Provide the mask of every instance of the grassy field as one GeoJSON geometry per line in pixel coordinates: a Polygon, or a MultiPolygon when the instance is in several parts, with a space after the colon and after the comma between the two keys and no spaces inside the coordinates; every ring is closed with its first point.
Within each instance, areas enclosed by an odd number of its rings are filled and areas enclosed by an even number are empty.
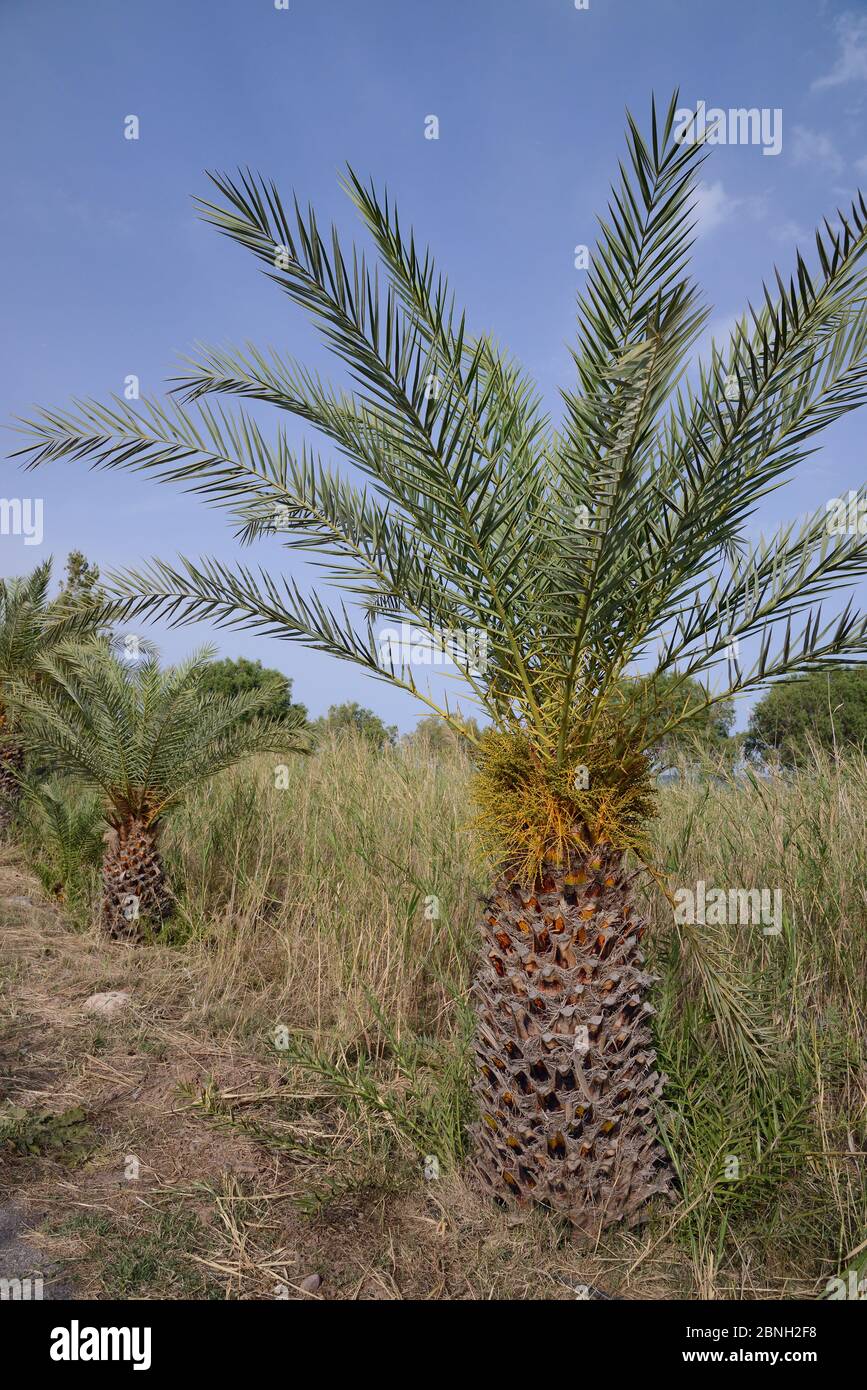
{"type": "Polygon", "coordinates": [[[459,751],[434,758],[421,746],[373,751],[365,741],[344,737],[289,765],[288,788],[276,789],[272,760],[220,777],[173,819],[163,845],[180,906],[165,941],[142,949],[99,940],[89,922],[94,874],[75,865],[98,851],[85,804],[77,816],[31,811],[21,847],[5,852],[0,908],[4,945],[2,1043],[7,1100],[0,1112],[0,1162],[11,1191],[31,1206],[36,1243],[78,1287],[101,1296],[460,1298],[581,1296],[588,1286],[624,1297],[822,1297],[829,1279],[866,1261],[865,993],[867,978],[867,843],[864,836],[867,761],[821,759],[798,779],[737,779],[718,771],[661,789],[654,862],[669,886],[782,889],[782,932],[767,936],[759,926],[678,926],[662,889],[645,875],[657,1047],[668,1082],[660,1120],[678,1177],[678,1200],[653,1209],[641,1229],[608,1231],[596,1249],[582,1248],[542,1213],[494,1207],[478,1191],[464,1146],[471,1105],[468,994],[484,865],[472,861],[467,790],[470,767],[459,751]],[[81,1014],[88,992],[129,990],[132,1006],[108,1021],[81,1014]],[[64,1164],[64,1139],[43,1139],[76,1106],[74,1156],[64,1164]],[[425,1179],[425,1156],[435,1157],[440,1177],[425,1179]],[[136,1178],[124,1180],[130,1153],[140,1162],[136,1178]],[[22,888],[34,867],[43,885],[22,888]]]}

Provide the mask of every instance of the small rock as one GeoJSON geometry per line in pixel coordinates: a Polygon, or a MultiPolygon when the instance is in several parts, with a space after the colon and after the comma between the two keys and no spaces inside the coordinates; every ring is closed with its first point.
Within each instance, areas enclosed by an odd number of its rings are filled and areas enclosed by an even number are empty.
{"type": "Polygon", "coordinates": [[[303,1291],[311,1293],[318,1291],[323,1280],[319,1274],[315,1273],[304,1278],[300,1283],[300,1287],[303,1291]]]}
{"type": "Polygon", "coordinates": [[[85,1012],[97,1014],[104,1016],[110,1016],[120,1011],[130,1003],[130,993],[123,991],[110,991],[91,995],[84,1003],[83,1008],[85,1012]]]}
{"type": "Polygon", "coordinates": [[[1,899],[4,905],[19,907],[33,907],[33,901],[30,897],[18,895],[14,895],[1,899]]]}

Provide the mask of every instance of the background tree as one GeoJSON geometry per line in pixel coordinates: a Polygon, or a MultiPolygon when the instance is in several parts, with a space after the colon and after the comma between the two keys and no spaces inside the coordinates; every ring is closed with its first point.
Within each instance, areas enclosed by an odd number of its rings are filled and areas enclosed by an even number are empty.
{"type": "Polygon", "coordinates": [[[27,678],[13,681],[8,690],[27,744],[37,758],[49,760],[58,774],[75,776],[83,786],[101,793],[108,832],[103,859],[101,925],[112,936],[141,939],[146,926],[157,930],[173,908],[158,844],[161,821],[193,787],[258,751],[299,752],[295,730],[303,723],[301,715],[257,718],[272,705],[276,691],[264,686],[227,698],[201,690],[202,675],[214,651],[208,647],[177,667],[162,670],[153,654],[133,663],[118,660],[105,640],[58,647],[50,654],[38,658],[27,678]]]}
{"type": "MultiPolygon", "coordinates": [[[[411,692],[450,723],[452,712],[419,686],[413,660],[381,645],[372,613],[387,598],[390,615],[428,635],[460,634],[453,664],[490,722],[478,741],[474,796],[480,840],[499,867],[481,921],[483,945],[474,989],[478,1167],[495,1193],[546,1203],[589,1231],[618,1218],[636,1219],[642,1204],[672,1181],[653,1115],[663,1084],[655,1059],[630,851],[645,857],[655,801],[652,750],[702,712],[787,675],[867,656],[867,618],[849,606],[828,615],[821,598],[867,573],[867,536],[828,534],[826,509],[751,546],[744,526],[759,504],[815,446],[817,433],[867,398],[867,206],[860,198],[819,232],[812,252],[750,305],[727,342],[683,381],[708,314],[686,269],[702,140],[675,126],[677,95],[661,119],[654,107],[646,139],[629,116],[626,154],[592,253],[560,428],[552,428],[532,381],[488,336],[472,334],[431,254],[405,233],[392,202],[349,172],[346,185],[384,265],[382,273],[320,231],[315,214],[253,174],[214,175],[215,200],[200,204],[205,219],[262,261],[271,280],[310,315],[328,347],[349,370],[350,394],[274,352],[202,347],[170,399],[45,411],[23,425],[29,465],[71,455],[97,466],[143,469],[229,507],[246,541],[273,534],[275,508],[282,508],[284,543],[316,557],[345,599],[333,609],[294,583],[210,559],[152,564],[113,577],[112,589],[130,613],[235,623],[309,644],[411,692]],[[270,444],[253,415],[209,408],[210,393],[266,401],[311,424],[358,473],[337,475],[308,445],[297,455],[282,428],[270,444]],[[659,707],[690,682],[723,672],[718,688],[660,721],[659,707]],[[654,652],[657,667],[637,691],[623,684],[654,652]],[[739,640],[757,656],[747,668],[726,658],[739,640]]],[[[750,1077],[773,1066],[771,1020],[728,968],[728,942],[708,928],[684,939],[723,1046],[750,1077]]]]}
{"type": "Polygon", "coordinates": [[[53,601],[49,597],[52,563],[49,558],[24,577],[0,580],[0,838],[7,833],[10,821],[21,796],[21,777],[24,767],[25,753],[14,709],[10,708],[7,697],[10,682],[33,675],[39,658],[73,635],[85,636],[95,630],[97,620],[93,610],[80,604],[75,594],[63,593],[53,601]]]}
{"type": "Polygon", "coordinates": [[[478,744],[482,732],[475,718],[464,718],[458,714],[453,714],[450,722],[437,715],[426,716],[418,721],[414,730],[406,736],[407,741],[414,745],[425,749],[434,756],[453,752],[459,749],[471,750],[473,744],[478,744]]]}
{"type": "Polygon", "coordinates": [[[696,678],[683,679],[673,672],[658,677],[633,676],[625,679],[624,688],[628,698],[635,700],[638,707],[647,711],[649,734],[655,725],[663,731],[672,726],[669,732],[662,732],[651,748],[656,761],[662,763],[679,753],[687,754],[697,751],[710,754],[719,752],[728,747],[735,716],[734,699],[713,702],[709,689],[696,678]]]}
{"type": "Polygon", "coordinates": [[[297,727],[298,719],[306,720],[307,714],[306,706],[292,700],[293,680],[276,669],[263,667],[261,661],[241,657],[236,659],[226,658],[212,661],[204,668],[201,679],[201,689],[205,692],[228,696],[266,689],[270,692],[270,704],[259,712],[273,718],[291,717],[297,727]]]}
{"type": "Polygon", "coordinates": [[[745,746],[746,753],[766,758],[777,756],[784,765],[791,768],[808,755],[811,743],[830,751],[851,746],[862,748],[867,740],[867,671],[862,667],[843,667],[835,670],[787,680],[771,688],[756,705],[751,714],[745,746]]]}
{"type": "Polygon", "coordinates": [[[319,738],[331,734],[337,734],[345,730],[352,730],[360,734],[380,750],[387,745],[394,745],[397,737],[397,726],[392,725],[388,726],[376,713],[354,701],[330,706],[327,716],[314,720],[310,727],[315,737],[319,738]]]}
{"type": "Polygon", "coordinates": [[[85,598],[95,601],[103,601],[105,597],[104,592],[99,585],[99,569],[97,565],[90,562],[82,552],[76,549],[68,554],[66,563],[64,579],[61,583],[61,592],[77,598],[85,598]]]}

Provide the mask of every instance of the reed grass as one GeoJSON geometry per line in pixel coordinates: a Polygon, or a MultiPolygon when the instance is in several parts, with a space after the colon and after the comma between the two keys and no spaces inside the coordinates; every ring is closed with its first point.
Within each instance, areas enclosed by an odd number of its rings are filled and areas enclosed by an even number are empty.
{"type": "MultiPolygon", "coordinates": [[[[736,775],[723,767],[683,768],[680,780],[660,789],[652,857],[667,884],[782,889],[782,932],[768,936],[754,923],[711,928],[677,926],[670,903],[651,878],[645,881],[658,1055],[668,1079],[660,1122],[679,1180],[678,1200],[655,1216],[640,1249],[629,1243],[629,1271],[675,1246],[693,1269],[689,1297],[822,1295],[828,1279],[861,1260],[867,1228],[867,1083],[864,1063],[867,980],[867,760],[858,752],[835,758],[817,751],[810,767],[797,775],[736,775]],[[761,1039],[762,1061],[739,1047],[741,1026],[761,1039]]],[[[165,833],[164,852],[179,904],[165,948],[185,955],[196,983],[190,1007],[200,1024],[274,1051],[283,1066],[340,1106],[351,1141],[353,1183],[368,1153],[373,1174],[409,1172],[428,1155],[459,1171],[471,1114],[468,998],[475,946],[475,921],[487,871],[474,852],[467,793],[472,768],[459,746],[434,753],[422,740],[377,751],[362,737],[345,734],[323,741],[314,757],[291,760],[282,780],[267,758],[215,779],[176,814],[165,833]]]]}

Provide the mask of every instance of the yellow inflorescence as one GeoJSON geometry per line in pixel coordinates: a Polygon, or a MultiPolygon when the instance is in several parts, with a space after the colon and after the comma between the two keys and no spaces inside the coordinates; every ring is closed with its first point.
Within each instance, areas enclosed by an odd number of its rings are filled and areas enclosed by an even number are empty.
{"type": "Polygon", "coordinates": [[[563,767],[559,767],[523,733],[488,731],[482,736],[473,791],[477,810],[476,827],[486,851],[525,880],[533,880],[544,862],[564,864],[575,851],[585,851],[603,842],[617,849],[633,849],[643,856],[645,830],[656,808],[649,762],[644,754],[619,754],[613,729],[601,729],[589,745],[581,745],[578,739],[563,767]],[[574,769],[579,765],[587,771],[587,777],[576,778],[574,769]]]}

